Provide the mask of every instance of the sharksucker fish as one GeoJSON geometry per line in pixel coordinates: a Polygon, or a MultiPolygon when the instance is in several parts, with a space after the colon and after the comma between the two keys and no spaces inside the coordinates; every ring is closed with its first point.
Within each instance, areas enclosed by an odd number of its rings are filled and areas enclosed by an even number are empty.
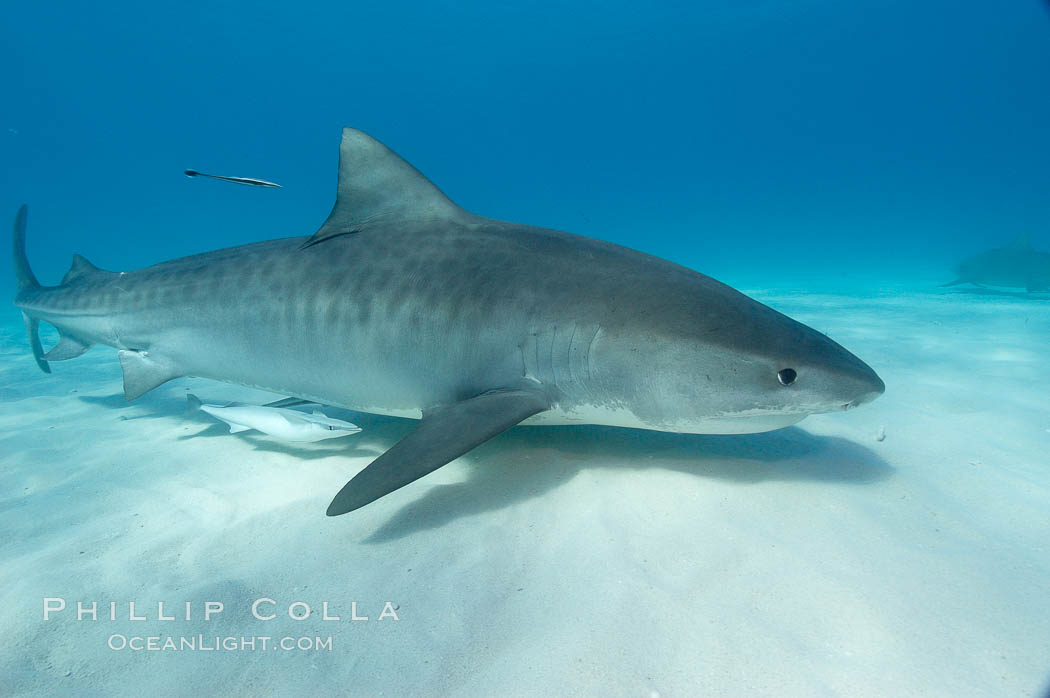
{"type": "Polygon", "coordinates": [[[413,431],[355,475],[334,497],[326,513],[336,516],[356,509],[420,478],[515,425],[585,423],[689,433],[753,433],[789,426],[812,414],[854,408],[878,397],[885,385],[871,368],[831,339],[709,277],[669,261],[593,238],[482,217],[460,208],[412,166],[367,134],[347,127],[342,135],[336,205],[314,236],[278,239],[191,256],[124,273],[103,272],[78,255],[59,286],[41,287],[24,254],[26,207],[18,212],[13,230],[17,297],[37,363],[48,372],[49,362],[75,358],[95,342],[118,348],[126,399],[132,400],[174,378],[189,375],[237,383],[352,410],[421,419],[413,431]],[[45,354],[36,331],[41,320],[57,327],[61,341],[45,354]]]}
{"type": "Polygon", "coordinates": [[[281,188],[281,185],[270,181],[254,178],[237,177],[216,175],[199,172],[188,168],[184,173],[187,177],[204,177],[243,185],[267,188],[281,188]]]}
{"type": "Polygon", "coordinates": [[[188,393],[187,397],[190,408],[202,411],[229,425],[231,434],[249,430],[256,430],[282,440],[292,442],[315,442],[359,433],[361,428],[349,422],[332,418],[315,409],[312,414],[288,408],[268,405],[249,405],[234,403],[224,405],[206,404],[194,395],[188,393]]]}
{"type": "Polygon", "coordinates": [[[1050,253],[1037,251],[1032,248],[1029,235],[1023,234],[1009,245],[980,253],[961,262],[956,269],[957,279],[941,286],[952,286],[965,283],[1013,288],[1024,288],[1029,292],[1045,291],[1050,290],[1050,253]]]}

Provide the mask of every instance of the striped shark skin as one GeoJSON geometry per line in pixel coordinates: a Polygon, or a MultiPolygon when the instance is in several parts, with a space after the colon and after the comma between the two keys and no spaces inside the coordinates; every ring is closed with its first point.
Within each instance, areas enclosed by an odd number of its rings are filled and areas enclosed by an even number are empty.
{"type": "Polygon", "coordinates": [[[190,375],[265,389],[295,398],[364,412],[420,419],[417,428],[357,474],[334,496],[328,515],[350,512],[422,477],[517,424],[597,424],[688,433],[752,433],[789,426],[812,414],[850,409],[875,399],[886,387],[870,367],[828,337],[696,271],[625,247],[568,233],[482,217],[460,208],[409,163],[367,134],[348,128],[342,135],[336,202],[326,221],[314,235],[272,240],[181,258],[131,272],[105,272],[78,255],[59,286],[40,285],[25,256],[26,208],[17,213],[13,235],[17,297],[37,363],[46,372],[50,362],[75,358],[95,343],[117,348],[128,401],[172,379],[190,375]],[[55,325],[62,339],[46,352],[37,335],[40,321],[55,325]]]}

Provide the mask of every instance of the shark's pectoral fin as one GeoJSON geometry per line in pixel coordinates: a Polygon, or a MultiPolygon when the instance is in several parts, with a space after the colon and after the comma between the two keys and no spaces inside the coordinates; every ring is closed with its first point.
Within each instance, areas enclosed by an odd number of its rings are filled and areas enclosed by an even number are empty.
{"type": "Polygon", "coordinates": [[[347,483],[334,498],[327,511],[327,515],[336,516],[355,510],[422,477],[531,416],[549,409],[551,405],[547,396],[540,390],[502,390],[485,393],[470,399],[424,412],[423,419],[415,430],[374,461],[347,483]]]}
{"type": "Polygon", "coordinates": [[[131,401],[168,381],[183,375],[181,371],[169,360],[145,351],[141,352],[128,350],[119,350],[118,355],[123,373],[123,382],[126,401],[131,401]]]}
{"type": "Polygon", "coordinates": [[[234,422],[227,422],[229,426],[229,433],[237,433],[252,429],[252,427],[245,426],[233,423],[234,422]]]}
{"type": "Polygon", "coordinates": [[[90,343],[84,342],[68,335],[64,334],[60,331],[60,341],[46,353],[43,358],[47,361],[59,361],[72,359],[81,355],[91,347],[90,343]]]}
{"type": "Polygon", "coordinates": [[[283,411],[279,412],[277,416],[289,425],[296,426],[300,426],[307,423],[305,416],[299,416],[305,413],[298,413],[293,410],[288,410],[287,412],[283,411]]]}

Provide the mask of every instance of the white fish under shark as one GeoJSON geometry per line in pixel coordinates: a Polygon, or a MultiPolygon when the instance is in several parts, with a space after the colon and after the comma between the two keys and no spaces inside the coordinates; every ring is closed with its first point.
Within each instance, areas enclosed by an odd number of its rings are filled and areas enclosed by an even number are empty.
{"type": "Polygon", "coordinates": [[[191,408],[200,410],[229,425],[231,434],[253,429],[284,441],[295,442],[313,442],[356,434],[360,432],[361,428],[349,422],[328,417],[321,412],[316,410],[311,414],[287,408],[233,403],[225,406],[202,403],[195,395],[189,394],[187,397],[191,408]]]}

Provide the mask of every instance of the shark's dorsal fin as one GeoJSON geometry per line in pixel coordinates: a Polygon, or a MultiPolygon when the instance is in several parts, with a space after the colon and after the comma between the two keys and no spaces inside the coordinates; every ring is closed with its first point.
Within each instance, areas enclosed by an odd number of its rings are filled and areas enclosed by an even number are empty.
{"type": "Polygon", "coordinates": [[[321,227],[302,247],[308,247],[333,237],[391,224],[438,220],[449,220],[469,216],[415,168],[381,143],[363,132],[350,128],[344,128],[340,147],[339,168],[336,202],[329,216],[321,227]]]}
{"type": "Polygon", "coordinates": [[[90,276],[100,274],[111,274],[112,272],[105,271],[97,267],[84,257],[78,254],[74,254],[71,265],[69,269],[63,278],[61,283],[66,284],[90,276]]]}
{"type": "Polygon", "coordinates": [[[1007,249],[1014,250],[1027,250],[1031,249],[1031,236],[1029,232],[1024,232],[1017,237],[1013,242],[1007,245],[1007,249]]]}

